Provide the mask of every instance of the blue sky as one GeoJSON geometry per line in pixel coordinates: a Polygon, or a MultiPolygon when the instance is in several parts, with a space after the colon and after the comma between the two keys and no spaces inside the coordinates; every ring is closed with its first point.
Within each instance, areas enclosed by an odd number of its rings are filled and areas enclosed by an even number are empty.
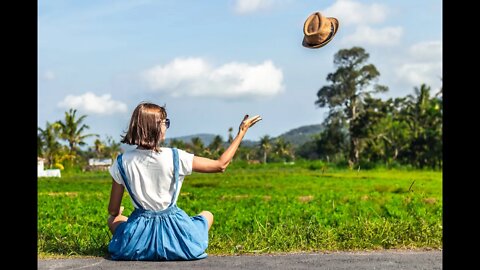
{"type": "Polygon", "coordinates": [[[323,86],[328,84],[325,77],[336,69],[333,64],[334,53],[360,45],[370,54],[369,62],[375,65],[381,74],[378,83],[388,86],[390,91],[376,97],[387,98],[413,94],[413,89],[425,83],[435,91],[442,86],[442,0],[392,0],[372,1],[346,0],[324,1],[290,0],[247,0],[175,1],[122,0],[110,1],[65,1],[41,0],[38,5],[38,126],[44,128],[46,123],[62,119],[69,108],[76,108],[79,115],[87,115],[85,122],[90,128],[87,132],[99,134],[103,141],[109,136],[118,142],[127,127],[132,110],[143,100],[166,106],[171,125],[166,137],[174,137],[204,133],[219,134],[226,140],[230,126],[236,131],[244,114],[261,115],[263,120],[249,130],[246,139],[257,140],[264,135],[277,136],[289,130],[303,125],[320,124],[326,116],[327,110],[315,107],[316,93],[323,86]],[[341,26],[332,41],[320,49],[309,49],[302,46],[303,25],[307,17],[316,11],[339,20],[341,26]]]}

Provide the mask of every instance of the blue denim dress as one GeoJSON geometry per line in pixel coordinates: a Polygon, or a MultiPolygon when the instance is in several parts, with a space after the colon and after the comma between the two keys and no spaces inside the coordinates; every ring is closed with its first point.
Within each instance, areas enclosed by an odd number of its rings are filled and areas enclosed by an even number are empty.
{"type": "MultiPolygon", "coordinates": [[[[148,210],[140,208],[136,208],[128,218],[127,222],[122,223],[118,225],[108,246],[108,250],[113,260],[145,260],[152,261],[175,260],[192,260],[201,259],[207,257],[205,251],[208,246],[208,223],[205,217],[199,215],[190,217],[174,203],[174,199],[178,190],[178,153],[176,148],[172,148],[173,153],[175,189],[172,197],[172,201],[166,209],[159,211],[148,210]]],[[[132,199],[137,206],[141,206],[133,195],[126,180],[126,175],[122,165],[122,154],[117,157],[118,165],[126,187],[132,199]]]]}

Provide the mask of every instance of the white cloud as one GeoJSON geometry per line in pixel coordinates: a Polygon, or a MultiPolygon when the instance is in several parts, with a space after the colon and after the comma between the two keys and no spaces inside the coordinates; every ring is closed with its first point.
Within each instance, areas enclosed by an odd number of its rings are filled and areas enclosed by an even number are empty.
{"type": "Polygon", "coordinates": [[[409,56],[404,63],[399,66],[396,70],[397,79],[400,81],[405,81],[415,86],[419,86],[423,83],[433,87],[441,86],[442,66],[442,45],[441,41],[431,41],[427,42],[422,42],[411,46],[408,51],[409,52],[409,56]]]}
{"type": "Polygon", "coordinates": [[[127,112],[127,105],[121,102],[112,100],[110,94],[106,94],[101,96],[98,96],[90,92],[85,93],[85,94],[78,96],[69,95],[65,97],[63,101],[58,104],[59,107],[70,109],[70,108],[79,109],[87,113],[100,114],[106,114],[104,115],[113,114],[119,112],[127,112]]]}
{"type": "Polygon", "coordinates": [[[322,11],[322,15],[323,14],[328,17],[334,17],[338,19],[340,23],[340,26],[344,25],[369,24],[382,22],[386,19],[388,12],[387,8],[383,5],[373,3],[369,5],[354,1],[350,0],[338,0],[330,7],[322,11]]]}
{"type": "Polygon", "coordinates": [[[47,70],[44,74],[44,76],[43,76],[45,80],[54,80],[56,77],[54,72],[50,70],[47,70]]]}
{"type": "Polygon", "coordinates": [[[231,62],[216,68],[210,66],[204,59],[198,58],[178,58],[162,66],[156,66],[144,72],[142,76],[149,85],[152,90],[160,92],[165,92],[175,97],[187,96],[194,97],[215,97],[228,99],[239,98],[254,98],[272,96],[279,94],[284,88],[282,84],[283,74],[279,68],[275,67],[272,61],[267,60],[258,65],[251,65],[243,63],[231,62]]]}
{"type": "Polygon", "coordinates": [[[269,9],[268,8],[272,7],[275,1],[273,0],[236,0],[234,6],[235,13],[242,14],[252,13],[259,10],[269,9]]]}
{"type": "Polygon", "coordinates": [[[442,45],[441,41],[424,41],[426,42],[422,42],[415,44],[409,48],[409,53],[413,58],[424,61],[437,61],[442,58],[442,45]]]}
{"type": "Polygon", "coordinates": [[[399,43],[403,34],[403,27],[386,27],[379,29],[374,29],[370,27],[366,26],[359,26],[354,33],[350,35],[343,38],[342,43],[345,44],[352,44],[373,45],[386,46],[395,45],[399,43]]]}
{"type": "Polygon", "coordinates": [[[203,59],[197,58],[178,58],[169,63],[164,66],[156,66],[148,70],[144,73],[145,79],[149,82],[152,89],[160,89],[168,88],[173,89],[178,88],[184,82],[200,80],[201,78],[206,76],[210,69],[207,63],[203,59]]]}

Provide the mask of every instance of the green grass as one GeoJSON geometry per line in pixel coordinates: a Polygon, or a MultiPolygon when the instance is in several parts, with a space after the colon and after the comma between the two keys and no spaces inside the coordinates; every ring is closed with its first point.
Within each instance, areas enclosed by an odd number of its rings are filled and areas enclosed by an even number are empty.
{"type": "MultiPolygon", "coordinates": [[[[224,174],[204,174],[194,173],[186,178],[177,204],[191,216],[208,209],[215,215],[215,221],[210,231],[208,254],[227,254],[314,251],[416,248],[442,249],[442,172],[399,169],[349,170],[330,168],[316,162],[300,162],[295,165],[272,164],[247,166],[242,162],[231,164],[224,174]]],[[[111,184],[111,179],[107,172],[85,173],[63,173],[62,178],[38,178],[38,252],[40,257],[61,256],[105,256],[111,235],[106,225],[107,209],[111,184]]],[[[134,209],[126,192],[122,203],[125,207],[124,214],[129,215],[134,209]]]]}

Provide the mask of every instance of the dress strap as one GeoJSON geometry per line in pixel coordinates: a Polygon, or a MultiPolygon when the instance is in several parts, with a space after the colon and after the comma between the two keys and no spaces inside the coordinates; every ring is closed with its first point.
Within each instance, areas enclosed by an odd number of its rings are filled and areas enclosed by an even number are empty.
{"type": "Polygon", "coordinates": [[[119,154],[117,157],[117,161],[120,173],[122,177],[126,188],[127,188],[128,192],[134,203],[134,207],[139,209],[143,209],[135,198],[127,181],[127,177],[122,164],[122,155],[124,154],[119,154]]]}
{"type": "Polygon", "coordinates": [[[178,170],[179,164],[178,152],[177,148],[171,148],[173,155],[174,174],[174,176],[173,180],[175,183],[175,187],[171,202],[169,206],[168,207],[172,206],[174,204],[176,196],[178,191],[179,173],[179,168],[178,170]]]}

